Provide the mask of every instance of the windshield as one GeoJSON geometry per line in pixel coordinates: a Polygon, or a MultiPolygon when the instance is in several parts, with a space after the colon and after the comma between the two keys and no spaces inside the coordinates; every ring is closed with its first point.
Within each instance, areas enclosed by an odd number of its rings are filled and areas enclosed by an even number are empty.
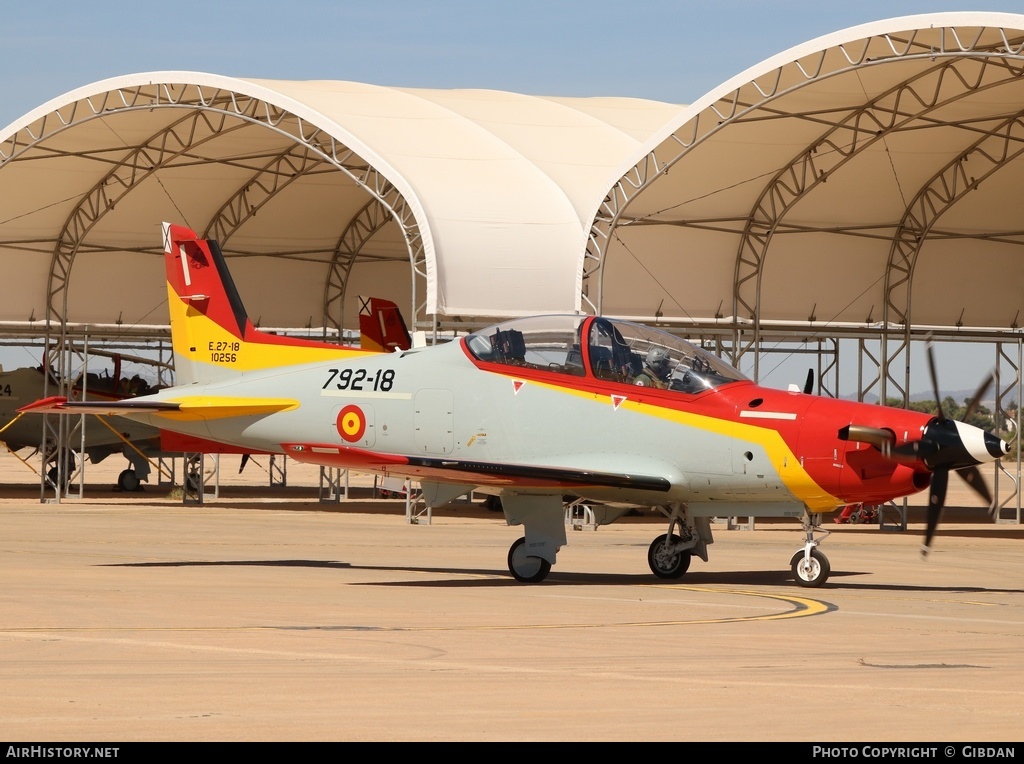
{"type": "MultiPolygon", "coordinates": [[[[692,394],[715,388],[725,383],[747,379],[740,372],[708,351],[659,329],[599,316],[591,322],[585,345],[593,375],[597,378],[626,385],[643,385],[692,394]]],[[[510,320],[473,333],[466,338],[466,347],[475,358],[484,361],[578,376],[584,375],[580,333],[589,317],[573,315],[551,315],[510,320]]]]}

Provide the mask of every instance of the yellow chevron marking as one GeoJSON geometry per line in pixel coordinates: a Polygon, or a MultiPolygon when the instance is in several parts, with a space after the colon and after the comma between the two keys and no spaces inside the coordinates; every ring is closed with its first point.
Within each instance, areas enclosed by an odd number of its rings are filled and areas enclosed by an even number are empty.
{"type": "Polygon", "coordinates": [[[167,402],[180,404],[180,410],[175,412],[161,412],[159,416],[178,421],[197,421],[237,417],[266,415],[298,408],[299,403],[296,399],[280,398],[252,398],[217,396],[192,396],[182,398],[172,399],[167,402]]]}
{"type": "MultiPolygon", "coordinates": [[[[639,403],[628,398],[619,403],[616,410],[619,416],[624,410],[647,416],[651,416],[727,437],[732,439],[756,444],[764,450],[788,490],[808,507],[811,512],[832,512],[843,502],[820,487],[800,464],[800,460],[791,450],[777,431],[768,427],[731,421],[662,407],[652,403],[639,403]]],[[[530,380],[528,384],[605,405],[612,405],[610,393],[593,393],[530,380]]]]}

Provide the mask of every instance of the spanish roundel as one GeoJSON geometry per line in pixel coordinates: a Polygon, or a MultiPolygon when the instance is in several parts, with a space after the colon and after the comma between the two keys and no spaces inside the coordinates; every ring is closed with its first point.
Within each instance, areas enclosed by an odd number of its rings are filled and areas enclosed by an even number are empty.
{"type": "Polygon", "coordinates": [[[337,419],[337,428],[343,440],[350,443],[359,441],[363,437],[366,427],[366,419],[361,409],[355,405],[348,405],[341,409],[337,419]]]}

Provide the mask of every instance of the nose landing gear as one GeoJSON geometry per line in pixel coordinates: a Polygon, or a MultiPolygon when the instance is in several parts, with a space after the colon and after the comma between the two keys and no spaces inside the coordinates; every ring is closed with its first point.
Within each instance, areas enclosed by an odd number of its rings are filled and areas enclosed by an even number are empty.
{"type": "Polygon", "coordinates": [[[821,516],[817,514],[805,514],[803,526],[806,536],[806,542],[803,549],[795,554],[790,561],[792,571],[795,579],[798,584],[805,587],[819,587],[826,582],[830,574],[830,565],[827,557],[817,548],[821,541],[829,535],[830,531],[822,531],[824,535],[817,539],[813,538],[815,531],[821,531],[821,516]]]}

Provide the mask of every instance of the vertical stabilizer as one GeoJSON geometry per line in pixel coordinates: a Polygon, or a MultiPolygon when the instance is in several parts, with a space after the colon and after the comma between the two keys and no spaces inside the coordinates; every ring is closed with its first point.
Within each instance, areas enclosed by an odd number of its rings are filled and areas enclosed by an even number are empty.
{"type": "Polygon", "coordinates": [[[372,297],[359,297],[359,325],[361,337],[361,349],[380,352],[393,352],[397,350],[408,350],[411,346],[411,338],[398,306],[393,302],[382,298],[372,297]]]}
{"type": "Polygon", "coordinates": [[[170,318],[177,385],[215,382],[235,378],[249,371],[335,360],[361,355],[366,351],[324,342],[313,341],[262,332],[255,328],[248,317],[219,247],[215,241],[201,239],[188,227],[163,223],[163,235],[170,318]]]}

